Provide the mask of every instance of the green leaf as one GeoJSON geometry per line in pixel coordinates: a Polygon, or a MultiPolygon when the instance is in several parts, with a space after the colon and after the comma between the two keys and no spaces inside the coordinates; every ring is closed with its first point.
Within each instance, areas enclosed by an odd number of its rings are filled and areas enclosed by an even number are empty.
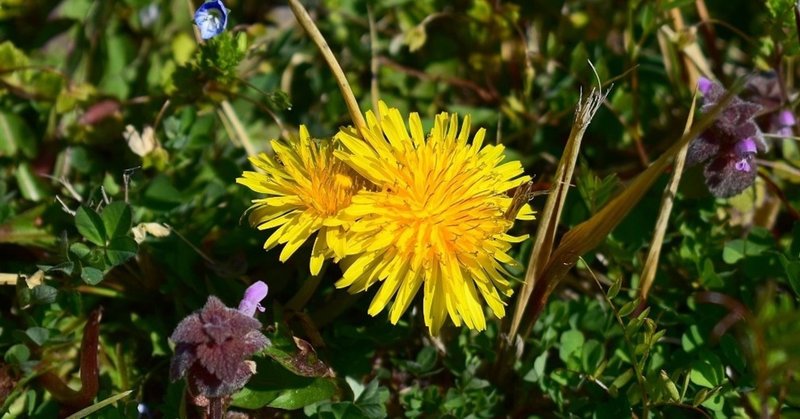
{"type": "Polygon", "coordinates": [[[112,238],[106,249],[106,258],[109,265],[114,266],[120,265],[137,254],[138,246],[134,239],[126,236],[112,238]]]}
{"type": "Polygon", "coordinates": [[[699,329],[698,325],[691,325],[688,331],[683,335],[681,339],[682,345],[683,350],[688,353],[693,351],[705,344],[705,340],[699,329]]]}
{"type": "Polygon", "coordinates": [[[335,381],[330,378],[311,378],[294,375],[274,361],[267,358],[258,358],[257,363],[257,373],[248,383],[246,387],[233,396],[232,406],[248,409],[258,409],[264,407],[269,407],[290,410],[299,409],[308,405],[332,398],[338,391],[335,381]]]}
{"type": "Polygon", "coordinates": [[[788,281],[791,287],[796,295],[800,296],[800,260],[791,260],[781,253],[778,257],[783,267],[788,281]]]}
{"type": "Polygon", "coordinates": [[[697,385],[708,388],[713,388],[722,384],[724,377],[724,367],[720,359],[710,351],[705,351],[700,354],[702,358],[692,363],[692,370],[690,374],[690,378],[691,382],[697,385]]]}
{"type": "Polygon", "coordinates": [[[20,364],[25,362],[29,359],[30,355],[30,351],[26,345],[22,344],[15,344],[8,349],[5,353],[4,359],[6,363],[13,364],[20,364]]]}
{"type": "Polygon", "coordinates": [[[671,401],[678,402],[680,401],[680,393],[677,387],[674,382],[670,379],[669,375],[664,370],[660,370],[660,375],[662,382],[669,395],[671,401]]]}
{"type": "Polygon", "coordinates": [[[25,332],[26,336],[35,344],[38,346],[42,346],[49,338],[50,334],[48,329],[40,327],[30,327],[25,332]]]}
{"type": "Polygon", "coordinates": [[[45,212],[47,205],[41,204],[6,220],[4,224],[0,225],[0,243],[9,243],[27,246],[46,248],[53,246],[56,242],[56,237],[41,226],[41,215],[45,212]]]}
{"type": "Polygon", "coordinates": [[[126,236],[131,229],[132,221],[132,215],[130,207],[128,204],[122,201],[114,201],[103,209],[101,216],[107,236],[110,239],[126,236]]]}
{"type": "Polygon", "coordinates": [[[34,135],[28,126],[22,118],[15,114],[6,112],[0,112],[0,156],[11,157],[15,157],[20,150],[26,157],[31,158],[36,157],[36,144],[34,135]]]}
{"type": "Polygon", "coordinates": [[[736,239],[725,244],[722,257],[725,262],[729,264],[734,264],[745,257],[744,249],[745,241],[740,239],[736,239]]]}
{"type": "Polygon", "coordinates": [[[427,39],[427,35],[426,28],[424,24],[419,24],[410,29],[404,33],[404,42],[408,47],[410,52],[414,52],[420,49],[426,43],[427,39]]]}
{"type": "Polygon", "coordinates": [[[548,355],[548,351],[543,351],[534,361],[533,366],[528,372],[523,379],[524,381],[531,382],[536,382],[542,379],[545,375],[545,371],[548,355]]]}
{"type": "Polygon", "coordinates": [[[617,278],[609,289],[607,296],[609,300],[613,299],[617,296],[621,288],[622,280],[620,276],[619,278],[617,278]]]}
{"type": "Polygon", "coordinates": [[[605,348],[602,343],[593,339],[589,339],[582,347],[582,365],[585,372],[591,374],[595,372],[601,364],[605,356],[605,348]]]}
{"type": "MultiPolygon", "coordinates": [[[[78,411],[71,415],[65,419],[77,419],[91,417],[92,414],[102,409],[107,406],[112,404],[130,395],[134,390],[128,390],[105,399],[78,411]]],[[[100,414],[98,417],[102,417],[100,414]]]]}
{"type": "Polygon", "coordinates": [[[792,241],[789,250],[789,256],[792,258],[800,258],[800,222],[794,224],[792,232],[792,241]]]}
{"type": "Polygon", "coordinates": [[[628,368],[628,369],[614,379],[614,380],[609,388],[609,390],[613,389],[617,390],[625,386],[634,376],[634,371],[632,368],[628,368]]]}
{"type": "Polygon", "coordinates": [[[81,206],[77,211],[75,217],[75,224],[80,234],[89,241],[99,246],[105,246],[107,237],[103,221],[99,215],[93,209],[83,206],[81,206]]]}
{"type": "Polygon", "coordinates": [[[183,200],[181,192],[174,187],[166,176],[161,175],[153,179],[153,180],[145,191],[144,196],[145,200],[152,204],[161,208],[170,208],[181,203],[183,200]]]}
{"type": "Polygon", "coordinates": [[[630,314],[634,311],[639,304],[639,298],[637,298],[623,305],[619,310],[618,314],[622,317],[628,316],[630,314]]]}
{"type": "Polygon", "coordinates": [[[364,417],[372,419],[384,418],[387,416],[386,403],[390,396],[388,389],[379,385],[378,379],[374,378],[357,397],[354,403],[357,408],[364,417]]]}
{"type": "Polygon", "coordinates": [[[81,274],[81,279],[85,282],[90,285],[96,285],[103,280],[103,272],[97,268],[91,267],[83,267],[81,274]]]}
{"type": "Polygon", "coordinates": [[[29,163],[25,162],[19,164],[15,172],[15,176],[20,190],[24,198],[31,201],[41,201],[47,194],[46,188],[29,163]]]}
{"type": "Polygon", "coordinates": [[[738,239],[727,242],[723,250],[723,260],[729,264],[734,264],[746,257],[751,257],[760,255],[774,245],[768,231],[761,229],[753,229],[746,240],[738,239]]]}
{"type": "Polygon", "coordinates": [[[282,328],[278,328],[275,333],[269,336],[271,343],[262,353],[271,358],[288,370],[297,375],[308,377],[320,377],[328,375],[330,370],[328,366],[322,361],[318,357],[313,347],[307,342],[301,339],[293,337],[288,330],[282,328]]]}
{"type": "Polygon", "coordinates": [[[570,330],[563,333],[560,340],[561,344],[559,350],[559,355],[562,360],[566,362],[573,353],[584,344],[584,336],[579,330],[570,330]]]}
{"type": "Polygon", "coordinates": [[[71,244],[69,248],[72,253],[80,259],[83,259],[87,257],[92,250],[85,244],[80,242],[76,242],[71,244]]]}
{"type": "Polygon", "coordinates": [[[30,304],[37,305],[46,305],[55,302],[58,293],[57,289],[53,287],[48,285],[43,284],[35,287],[31,290],[30,297],[30,304]]]}

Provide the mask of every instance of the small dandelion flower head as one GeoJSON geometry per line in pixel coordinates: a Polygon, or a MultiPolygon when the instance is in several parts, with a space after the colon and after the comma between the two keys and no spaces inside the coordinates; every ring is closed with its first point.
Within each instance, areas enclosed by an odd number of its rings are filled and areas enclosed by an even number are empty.
{"type": "MultiPolygon", "coordinates": [[[[757,168],[755,164],[756,153],[768,151],[762,133],[754,119],[756,115],[761,109],[760,105],[735,97],[719,115],[712,125],[690,144],[687,155],[687,166],[704,163],[704,175],[708,189],[715,196],[724,198],[737,195],[753,184],[756,178],[757,168]]],[[[715,107],[726,91],[721,85],[702,77],[698,83],[698,89],[703,95],[703,104],[700,111],[704,113],[715,107]]]]}
{"type": "Polygon", "coordinates": [[[198,26],[200,33],[202,39],[206,40],[218,35],[224,31],[227,25],[228,12],[225,6],[221,0],[209,0],[202,4],[196,11],[194,17],[194,23],[198,26]]]}
{"type": "Polygon", "coordinates": [[[312,140],[305,126],[301,126],[299,139],[287,143],[272,141],[274,156],[263,153],[250,159],[257,171],[246,171],[236,182],[266,196],[254,200],[250,216],[251,224],[262,230],[278,227],[264,243],[264,248],[268,250],[280,244],[284,245],[279,260],[285,261],[316,232],[310,263],[311,273],[317,276],[325,259],[332,258],[337,261],[346,255],[345,225],[338,218],[340,211],[349,205],[352,197],[366,183],[350,167],[334,157],[334,151],[338,146],[333,140],[312,140]]]}
{"type": "Polygon", "coordinates": [[[343,210],[341,218],[350,224],[348,248],[356,253],[343,261],[343,278],[336,283],[337,288],[348,287],[350,292],[361,292],[378,282],[382,283],[368,310],[370,315],[377,315],[393,300],[389,314],[390,321],[395,325],[411,303],[419,289],[423,287],[423,313],[425,323],[432,335],[437,335],[448,316],[457,327],[464,323],[470,329],[485,330],[484,301],[496,317],[503,317],[505,313],[503,297],[513,294],[504,265],[517,263],[508,253],[512,243],[523,241],[527,236],[515,237],[507,234],[515,219],[532,219],[534,214],[527,203],[516,206],[506,192],[529,181],[518,161],[504,162],[503,145],[484,145],[485,129],[479,130],[469,144],[470,118],[466,117],[460,127],[457,115],[439,114],[435,119],[432,131],[425,136],[419,116],[413,112],[408,119],[410,134],[397,108],[391,109],[380,102],[380,122],[371,111],[367,113],[368,131],[364,138],[352,129],[342,129],[337,136],[345,148],[334,153],[375,186],[375,190],[361,190],[352,199],[351,205],[343,210]],[[518,208],[517,213],[507,216],[510,207],[518,208]]]}

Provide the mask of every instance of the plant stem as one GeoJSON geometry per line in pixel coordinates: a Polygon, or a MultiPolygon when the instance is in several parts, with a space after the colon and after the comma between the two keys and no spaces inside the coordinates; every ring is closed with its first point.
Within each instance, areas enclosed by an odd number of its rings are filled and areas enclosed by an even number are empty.
{"type": "Polygon", "coordinates": [[[322,268],[318,275],[311,275],[303,284],[300,290],[291,299],[285,306],[285,310],[296,311],[301,311],[308,302],[320,284],[322,279],[324,276],[327,269],[327,263],[322,268]]]}
{"type": "Polygon", "coordinates": [[[255,156],[257,153],[251,141],[235,111],[227,100],[221,103],[223,113],[231,125],[239,140],[247,152],[248,156],[255,156]]]}
{"type": "Polygon", "coordinates": [[[367,7],[369,26],[371,58],[370,66],[371,74],[371,86],[370,84],[372,106],[379,122],[382,119],[380,113],[378,104],[380,99],[378,77],[379,64],[378,57],[377,32],[374,16],[371,5],[368,2],[367,7]]]}
{"type": "Polygon", "coordinates": [[[289,5],[298,21],[317,46],[320,52],[333,73],[341,92],[356,129],[364,136],[368,131],[366,122],[363,117],[357,101],[342,69],[326,41],[306,10],[299,0],[289,0],[289,5]]]}

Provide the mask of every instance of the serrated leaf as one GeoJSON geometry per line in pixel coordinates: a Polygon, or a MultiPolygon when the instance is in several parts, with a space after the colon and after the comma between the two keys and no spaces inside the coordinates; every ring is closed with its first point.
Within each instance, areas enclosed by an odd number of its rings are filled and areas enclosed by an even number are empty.
{"type": "Polygon", "coordinates": [[[89,241],[99,246],[105,246],[107,237],[102,219],[95,211],[90,208],[82,206],[77,211],[75,217],[75,224],[80,234],[89,241]]]}
{"type": "Polygon", "coordinates": [[[122,201],[115,201],[106,206],[102,211],[101,216],[106,233],[108,239],[126,236],[132,225],[132,215],[130,207],[128,204],[122,201]]]}

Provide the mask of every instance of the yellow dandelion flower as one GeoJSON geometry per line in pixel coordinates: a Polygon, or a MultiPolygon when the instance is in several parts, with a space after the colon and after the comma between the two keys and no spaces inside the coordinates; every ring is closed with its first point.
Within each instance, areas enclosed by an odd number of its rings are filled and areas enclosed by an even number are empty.
{"type": "Polygon", "coordinates": [[[506,234],[515,219],[533,219],[534,213],[528,204],[518,205],[506,192],[529,181],[518,161],[504,162],[503,145],[484,145],[485,130],[480,128],[469,145],[470,117],[466,116],[459,131],[458,116],[444,113],[437,116],[432,130],[426,138],[418,114],[412,113],[409,118],[410,135],[397,109],[389,109],[380,102],[380,124],[373,113],[367,112],[368,131],[364,140],[354,129],[342,129],[337,135],[345,149],[335,151],[335,155],[376,186],[374,190],[362,190],[352,197],[351,204],[341,212],[340,218],[351,223],[348,235],[348,256],[342,263],[343,277],[336,283],[336,287],[348,287],[350,292],[361,292],[377,282],[383,282],[368,310],[370,315],[377,315],[394,299],[388,316],[394,325],[409,306],[420,287],[424,286],[423,308],[424,320],[431,334],[437,335],[448,315],[456,326],[464,324],[471,329],[484,330],[486,324],[482,300],[499,319],[505,315],[503,296],[510,296],[512,292],[503,264],[516,264],[508,252],[512,244],[524,240],[528,236],[517,237],[506,234]]]}
{"type": "Polygon", "coordinates": [[[318,232],[313,245],[309,269],[313,275],[319,274],[324,258],[341,259],[345,254],[345,228],[337,218],[341,210],[349,205],[353,194],[366,183],[351,168],[334,157],[335,144],[331,141],[312,140],[305,126],[300,126],[299,139],[288,143],[272,140],[275,157],[264,153],[251,157],[250,162],[262,172],[245,171],[236,181],[257,193],[266,194],[264,198],[254,199],[250,218],[251,224],[262,230],[277,228],[263,245],[267,251],[279,244],[285,245],[279,259],[284,263],[313,233],[318,232]]]}

